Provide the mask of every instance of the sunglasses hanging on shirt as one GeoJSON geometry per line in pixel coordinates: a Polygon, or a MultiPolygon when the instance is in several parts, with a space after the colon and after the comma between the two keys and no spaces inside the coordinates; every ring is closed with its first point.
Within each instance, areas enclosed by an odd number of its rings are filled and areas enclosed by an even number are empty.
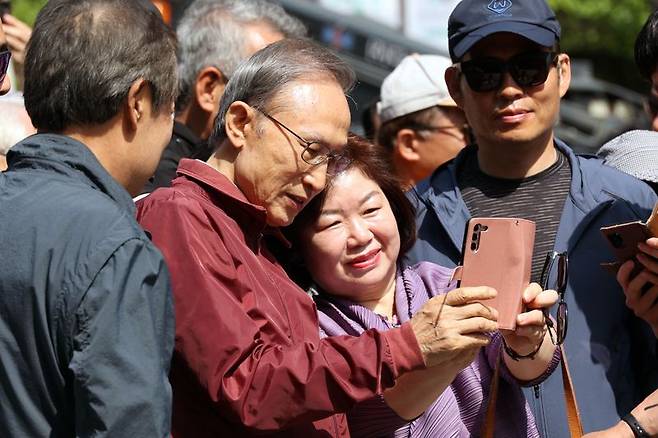
{"type": "Polygon", "coordinates": [[[464,75],[469,86],[475,92],[486,92],[496,90],[502,85],[504,75],[507,71],[520,87],[533,87],[543,84],[547,79],[551,66],[557,63],[558,53],[534,50],[516,55],[506,61],[491,57],[481,57],[462,62],[456,65],[464,75]]]}

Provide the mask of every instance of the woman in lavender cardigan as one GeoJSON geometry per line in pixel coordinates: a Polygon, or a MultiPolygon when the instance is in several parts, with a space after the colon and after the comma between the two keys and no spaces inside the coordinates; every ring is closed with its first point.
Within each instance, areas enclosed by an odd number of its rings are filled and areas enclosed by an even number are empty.
{"type": "MultiPolygon", "coordinates": [[[[323,336],[356,335],[368,329],[386,330],[408,320],[428,299],[441,294],[459,294],[450,281],[452,270],[426,262],[404,269],[398,268],[397,259],[414,242],[415,230],[413,209],[387,168],[385,161],[377,147],[353,135],[348,142],[347,153],[351,161],[302,212],[288,231],[303,260],[304,269],[319,294],[315,297],[323,336]]],[[[497,359],[501,355],[500,376],[495,431],[497,437],[539,437],[536,427],[519,385],[533,385],[545,379],[557,366],[560,355],[547,334],[541,308],[548,308],[557,301],[557,293],[543,290],[536,284],[531,284],[524,292],[524,301],[528,311],[518,316],[516,332],[496,333],[471,332],[462,335],[489,338],[485,348],[464,348],[450,361],[428,369],[408,374],[399,379],[394,387],[378,397],[358,405],[348,415],[352,436],[437,437],[461,437],[478,436],[481,432],[489,387],[497,359]],[[502,349],[503,337],[507,346],[520,355],[531,355],[533,359],[514,360],[502,349]]],[[[439,327],[457,326],[465,322],[459,311],[469,306],[483,306],[478,303],[466,303],[461,306],[446,306],[439,327]]]]}

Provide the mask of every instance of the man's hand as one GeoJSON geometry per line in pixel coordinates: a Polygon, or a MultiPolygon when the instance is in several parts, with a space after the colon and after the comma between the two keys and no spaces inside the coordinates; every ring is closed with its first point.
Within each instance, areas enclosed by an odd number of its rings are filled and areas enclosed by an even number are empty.
{"type": "Polygon", "coordinates": [[[24,65],[25,53],[26,46],[31,36],[32,30],[29,26],[10,14],[6,14],[2,17],[3,28],[6,35],[8,45],[12,54],[12,58],[17,64],[24,65]]]}
{"type": "Polygon", "coordinates": [[[12,54],[12,58],[19,83],[19,88],[22,88],[25,57],[26,46],[32,34],[32,30],[29,26],[10,14],[6,14],[0,18],[2,19],[2,24],[6,37],[7,43],[12,54]]]}
{"type": "Polygon", "coordinates": [[[470,362],[479,348],[488,344],[491,338],[486,334],[498,330],[497,319],[497,311],[478,302],[496,297],[496,291],[489,287],[470,287],[456,289],[446,294],[434,297],[425,304],[414,316],[411,320],[411,325],[421,350],[426,366],[429,367],[448,362],[463,363],[470,358],[466,365],[470,362]]]}
{"type": "Polygon", "coordinates": [[[631,279],[631,273],[635,265],[635,261],[628,261],[621,266],[617,274],[617,280],[622,287],[626,296],[626,305],[639,317],[643,319],[650,325],[654,333],[658,338],[658,238],[650,238],[644,243],[638,245],[640,252],[636,258],[644,268],[640,273],[631,279]]]}

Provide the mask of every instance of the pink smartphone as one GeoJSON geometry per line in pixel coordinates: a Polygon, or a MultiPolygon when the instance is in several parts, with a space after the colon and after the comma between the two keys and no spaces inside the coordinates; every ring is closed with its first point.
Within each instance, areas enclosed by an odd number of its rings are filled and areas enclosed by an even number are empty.
{"type": "Polygon", "coordinates": [[[513,331],[516,327],[516,316],[523,311],[522,293],[530,282],[535,232],[535,222],[517,218],[473,218],[469,221],[464,241],[463,258],[460,287],[488,286],[496,289],[498,293],[496,298],[482,302],[497,309],[499,314],[498,322],[501,329],[513,331]]]}

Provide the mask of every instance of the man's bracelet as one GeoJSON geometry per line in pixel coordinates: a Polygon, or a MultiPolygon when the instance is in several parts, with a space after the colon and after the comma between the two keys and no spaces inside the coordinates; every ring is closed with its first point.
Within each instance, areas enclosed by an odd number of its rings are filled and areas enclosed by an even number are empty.
{"type": "Polygon", "coordinates": [[[629,413],[621,420],[628,424],[633,433],[635,438],[648,438],[651,436],[644,429],[640,424],[636,418],[630,413],[629,413]]]}
{"type": "Polygon", "coordinates": [[[503,348],[507,355],[512,359],[516,361],[523,359],[529,359],[534,360],[534,358],[541,348],[543,344],[544,340],[539,343],[535,350],[526,355],[522,355],[518,353],[508,346],[505,340],[501,334],[503,348]]]}

